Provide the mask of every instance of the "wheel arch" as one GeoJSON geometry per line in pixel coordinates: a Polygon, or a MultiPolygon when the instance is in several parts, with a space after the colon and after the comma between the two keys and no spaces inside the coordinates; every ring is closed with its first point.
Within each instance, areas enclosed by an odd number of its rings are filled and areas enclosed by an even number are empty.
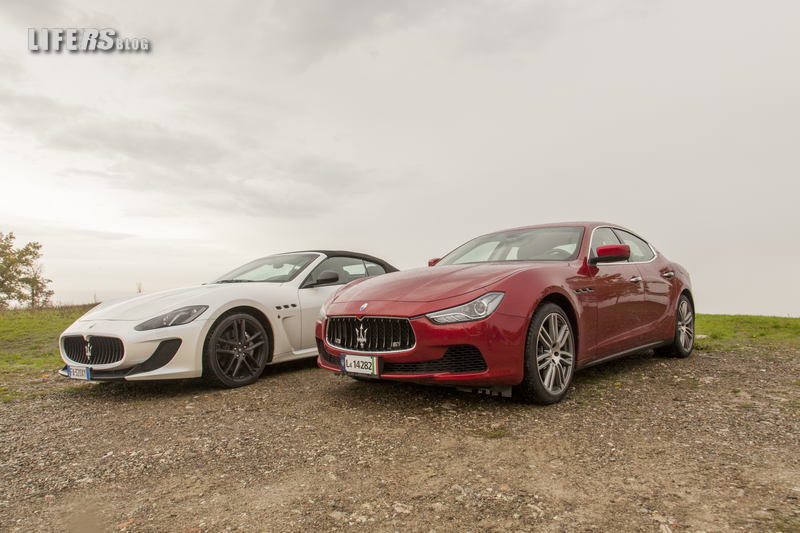
{"type": "Polygon", "coordinates": [[[216,325],[227,316],[234,313],[243,313],[251,315],[265,327],[269,341],[268,365],[271,362],[274,354],[274,334],[272,326],[265,313],[259,309],[255,307],[247,305],[239,305],[227,309],[216,318],[213,322],[207,333],[203,342],[203,353],[205,353],[211,333],[216,325]]]}
{"type": "Polygon", "coordinates": [[[680,293],[679,296],[680,299],[680,296],[686,295],[689,300],[689,301],[692,306],[692,310],[696,313],[696,309],[694,299],[691,290],[688,288],[684,287],[680,293]]]}
{"type": "Polygon", "coordinates": [[[532,310],[530,316],[530,320],[533,320],[533,316],[538,308],[547,303],[553,303],[562,308],[567,315],[574,332],[576,364],[577,364],[582,345],[581,340],[581,330],[579,324],[577,312],[571,300],[565,295],[560,292],[554,291],[543,296],[532,310]]]}

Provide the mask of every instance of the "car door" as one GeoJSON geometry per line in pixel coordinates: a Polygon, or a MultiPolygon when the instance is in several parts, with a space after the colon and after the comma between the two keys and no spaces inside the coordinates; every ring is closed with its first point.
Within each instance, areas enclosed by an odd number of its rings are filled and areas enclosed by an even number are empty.
{"type": "Polygon", "coordinates": [[[303,349],[316,347],[315,328],[321,306],[333,295],[340,286],[360,278],[385,273],[385,269],[381,266],[369,261],[365,261],[361,258],[345,256],[333,256],[327,258],[317,265],[298,289],[302,320],[301,331],[303,349]],[[318,276],[325,271],[332,271],[337,273],[339,279],[335,282],[321,285],[317,283],[318,276]]]}
{"type": "Polygon", "coordinates": [[[622,242],[630,247],[631,251],[629,262],[636,263],[639,269],[644,290],[644,300],[640,316],[642,324],[648,330],[644,333],[645,341],[661,340],[661,335],[656,331],[658,324],[671,314],[669,308],[673,289],[668,272],[668,261],[658,256],[649,244],[639,237],[627,231],[615,228],[614,232],[622,242]]]}
{"type": "MultiPolygon", "coordinates": [[[[638,345],[642,324],[640,316],[644,302],[644,290],[638,264],[627,262],[598,263],[589,285],[593,289],[591,297],[596,306],[596,340],[593,358],[602,357],[620,352],[638,345]]],[[[594,255],[597,247],[612,244],[620,244],[620,240],[611,228],[599,227],[594,230],[590,246],[590,257],[594,255]]]]}

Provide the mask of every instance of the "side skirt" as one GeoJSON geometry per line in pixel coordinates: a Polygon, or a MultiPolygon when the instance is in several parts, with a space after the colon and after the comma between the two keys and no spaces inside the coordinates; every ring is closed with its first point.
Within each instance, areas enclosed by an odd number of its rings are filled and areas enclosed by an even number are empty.
{"type": "Polygon", "coordinates": [[[666,340],[658,341],[646,344],[609,355],[593,360],[581,365],[578,365],[577,370],[586,368],[639,352],[671,344],[674,339],[668,339],[666,340]]]}

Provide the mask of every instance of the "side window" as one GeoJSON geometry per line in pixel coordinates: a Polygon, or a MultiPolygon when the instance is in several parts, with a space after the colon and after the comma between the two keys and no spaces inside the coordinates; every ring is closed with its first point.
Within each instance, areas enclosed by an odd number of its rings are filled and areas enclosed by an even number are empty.
{"type": "Polygon", "coordinates": [[[348,257],[329,257],[320,263],[310,274],[310,279],[315,282],[322,271],[335,271],[339,276],[339,281],[335,284],[345,284],[349,282],[366,276],[367,272],[364,262],[360,259],[348,257]]]}
{"type": "Polygon", "coordinates": [[[386,273],[385,269],[381,266],[375,263],[368,261],[364,262],[366,268],[366,272],[367,276],[374,276],[384,274],[386,273]]]}
{"type": "Polygon", "coordinates": [[[594,256],[596,248],[601,246],[621,244],[620,240],[617,237],[612,229],[607,227],[600,227],[595,230],[592,237],[591,248],[590,253],[594,256]]]}
{"type": "Polygon", "coordinates": [[[630,247],[631,254],[629,262],[641,262],[650,261],[655,256],[652,250],[645,241],[626,231],[615,229],[614,231],[619,237],[622,242],[630,247]]]}

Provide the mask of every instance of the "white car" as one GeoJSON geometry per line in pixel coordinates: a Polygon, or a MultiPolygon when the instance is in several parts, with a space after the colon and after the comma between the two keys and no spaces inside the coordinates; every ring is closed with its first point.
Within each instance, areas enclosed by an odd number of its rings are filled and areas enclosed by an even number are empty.
{"type": "Polygon", "coordinates": [[[68,328],[60,337],[60,353],[66,365],[60,372],[62,376],[91,381],[172,379],[203,377],[216,385],[234,387],[250,384],[258,378],[266,365],[316,356],[315,326],[322,304],[342,285],[356,279],[396,271],[393,266],[375,257],[353,252],[316,250],[273,255],[250,262],[204,285],[135,296],[127,299],[105,302],[93,308],[68,328]]]}

